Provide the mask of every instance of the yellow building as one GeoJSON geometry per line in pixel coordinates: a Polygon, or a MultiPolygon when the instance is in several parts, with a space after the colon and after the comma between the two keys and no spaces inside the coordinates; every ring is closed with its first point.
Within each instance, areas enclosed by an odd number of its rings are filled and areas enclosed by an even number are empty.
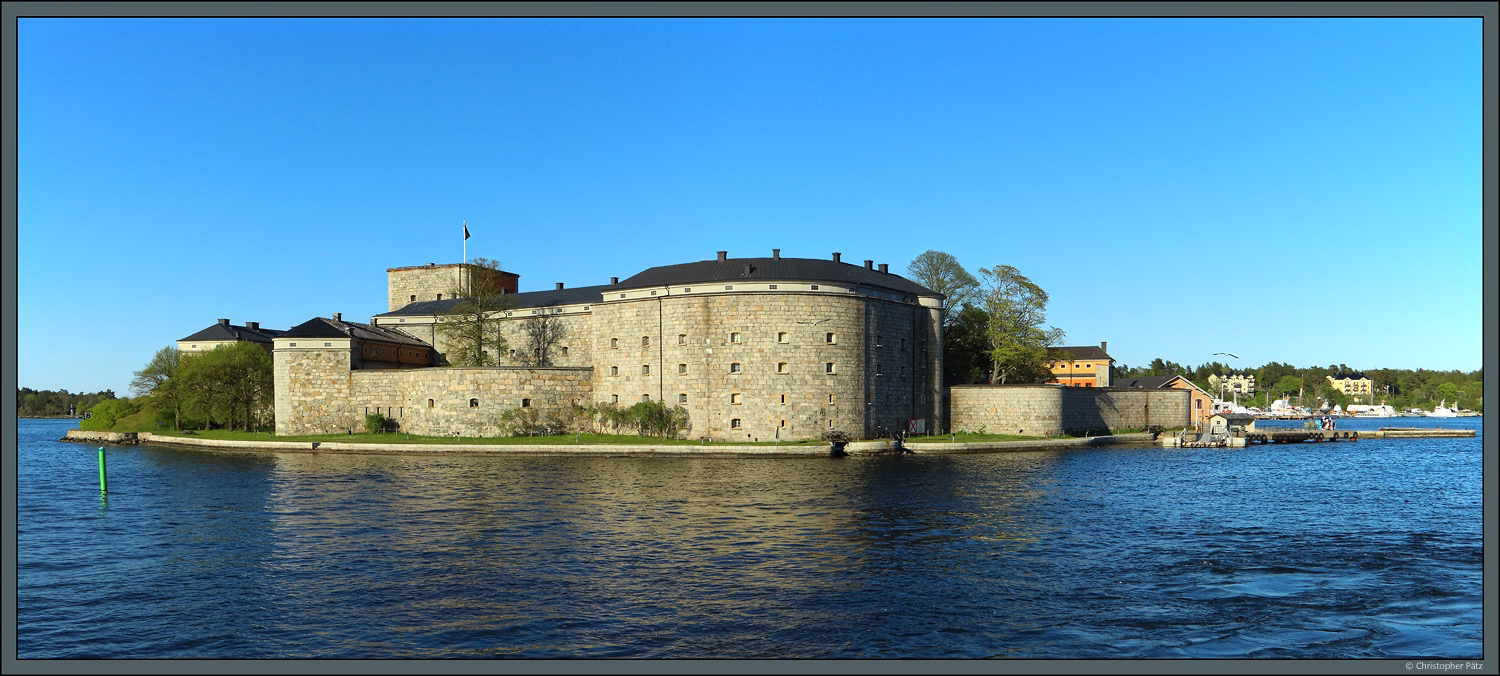
{"type": "Polygon", "coordinates": [[[1232,374],[1210,374],[1207,379],[1209,384],[1209,390],[1216,395],[1225,400],[1233,400],[1237,394],[1239,398],[1247,398],[1256,392],[1255,376],[1251,374],[1232,374]]]}
{"type": "Polygon", "coordinates": [[[1367,400],[1371,397],[1373,390],[1373,382],[1361,373],[1354,373],[1350,374],[1341,374],[1326,376],[1333,388],[1337,389],[1345,395],[1352,397],[1361,397],[1367,400]]]}
{"type": "Polygon", "coordinates": [[[1101,342],[1099,346],[1080,346],[1048,348],[1048,361],[1046,365],[1053,375],[1052,379],[1046,382],[1079,387],[1111,387],[1111,366],[1114,360],[1106,354],[1107,343],[1101,342]]]}

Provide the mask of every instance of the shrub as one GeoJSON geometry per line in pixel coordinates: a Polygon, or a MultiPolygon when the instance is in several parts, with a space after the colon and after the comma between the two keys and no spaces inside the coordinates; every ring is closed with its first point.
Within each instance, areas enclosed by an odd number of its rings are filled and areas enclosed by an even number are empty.
{"type": "Polygon", "coordinates": [[[386,419],[382,414],[376,413],[364,415],[364,428],[367,433],[379,433],[383,431],[386,425],[386,419]]]}
{"type": "Polygon", "coordinates": [[[80,422],[80,429],[89,430],[108,430],[114,427],[120,419],[140,411],[141,407],[139,401],[128,399],[108,399],[100,402],[89,409],[90,417],[80,422]]]}
{"type": "Polygon", "coordinates": [[[821,440],[832,442],[848,442],[851,440],[849,434],[843,430],[835,429],[827,429],[820,436],[821,440]]]}

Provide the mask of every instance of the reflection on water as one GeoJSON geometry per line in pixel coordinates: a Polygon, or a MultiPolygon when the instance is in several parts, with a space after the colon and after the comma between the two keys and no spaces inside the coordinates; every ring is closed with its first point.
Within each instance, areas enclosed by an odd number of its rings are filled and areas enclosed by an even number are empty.
{"type": "Polygon", "coordinates": [[[840,459],[578,458],[312,454],[223,454],[137,447],[111,449],[111,493],[103,507],[69,478],[93,469],[78,446],[53,442],[61,433],[22,425],[19,654],[24,657],[716,657],[1478,657],[1480,629],[1479,446],[1475,439],[1400,440],[1225,450],[1150,448],[840,459]]]}

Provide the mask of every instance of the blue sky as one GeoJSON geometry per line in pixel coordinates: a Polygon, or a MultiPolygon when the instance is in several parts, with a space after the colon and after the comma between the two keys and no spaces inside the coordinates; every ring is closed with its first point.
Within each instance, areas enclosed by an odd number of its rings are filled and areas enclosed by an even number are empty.
{"type": "Polygon", "coordinates": [[[1049,320],[1075,344],[1106,342],[1118,362],[1141,366],[1156,356],[1194,366],[1231,351],[1242,368],[1266,363],[1473,370],[1481,367],[1481,27],[1478,19],[480,19],[24,19],[18,23],[18,385],[125,394],[132,374],[157,350],[224,317],[281,329],[337,311],[359,322],[385,310],[385,268],[460,260],[462,218],[469,223],[468,255],[499,259],[526,290],[599,284],[658,265],[729,256],[786,256],[887,262],[895,272],[928,248],[952,253],[969,269],[1012,264],[1050,293],[1049,320]]]}

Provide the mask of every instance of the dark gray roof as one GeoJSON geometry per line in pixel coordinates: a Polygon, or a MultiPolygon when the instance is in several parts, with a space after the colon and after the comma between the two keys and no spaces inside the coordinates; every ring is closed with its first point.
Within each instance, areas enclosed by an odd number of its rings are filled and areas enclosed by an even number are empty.
{"type": "Polygon", "coordinates": [[[1112,360],[1102,347],[1095,345],[1088,346],[1064,347],[1051,347],[1047,348],[1049,358],[1057,359],[1064,358],[1061,353],[1068,352],[1074,360],[1082,359],[1091,359],[1096,360],[1101,359],[1112,360]]]}
{"type": "Polygon", "coordinates": [[[216,323],[215,324],[180,340],[187,341],[248,341],[262,343],[271,343],[273,338],[282,335],[284,331],[264,328],[252,329],[241,326],[216,323]]]}
{"type": "Polygon", "coordinates": [[[1113,387],[1157,389],[1162,387],[1178,376],[1139,376],[1141,377],[1115,379],[1112,384],[1113,387]]]}
{"type": "Polygon", "coordinates": [[[290,329],[279,336],[285,338],[352,338],[360,340],[385,342],[430,347],[428,343],[399,330],[368,324],[350,322],[318,317],[290,329]]]}
{"type": "Polygon", "coordinates": [[[806,280],[881,287],[903,293],[925,296],[941,296],[935,292],[895,273],[884,273],[858,265],[830,260],[795,258],[729,258],[725,260],[709,260],[650,268],[620,282],[619,288],[632,288],[757,280],[806,280]],[[750,266],[750,273],[746,275],[746,266],[750,266]]]}
{"type": "Polygon", "coordinates": [[[1338,374],[1331,376],[1335,380],[1361,380],[1366,378],[1363,373],[1348,373],[1346,374],[1338,374]]]}
{"type": "MultiPolygon", "coordinates": [[[[497,305],[495,309],[530,308],[560,305],[595,303],[601,301],[601,294],[605,291],[624,287],[611,285],[592,286],[519,293],[505,296],[507,300],[497,305]]],[[[447,314],[461,299],[449,299],[413,302],[397,310],[375,315],[376,317],[393,316],[421,316],[447,314]]]]}

